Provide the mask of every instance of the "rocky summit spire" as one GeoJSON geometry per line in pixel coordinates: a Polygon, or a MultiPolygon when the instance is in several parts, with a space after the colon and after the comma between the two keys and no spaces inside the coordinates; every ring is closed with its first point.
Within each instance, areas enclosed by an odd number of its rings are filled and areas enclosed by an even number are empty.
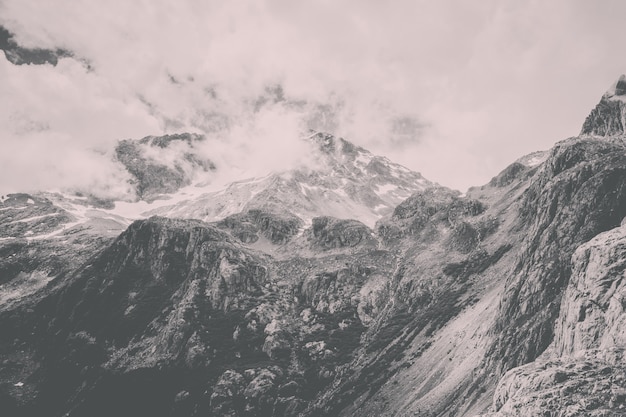
{"type": "Polygon", "coordinates": [[[626,99],[626,75],[622,74],[605,95],[609,96],[610,97],[618,97],[623,96],[622,99],[626,99]]]}
{"type": "Polygon", "coordinates": [[[618,79],[602,97],[598,105],[594,108],[586,119],[581,130],[581,135],[591,135],[604,137],[624,134],[626,125],[626,75],[621,75],[618,79]]]}

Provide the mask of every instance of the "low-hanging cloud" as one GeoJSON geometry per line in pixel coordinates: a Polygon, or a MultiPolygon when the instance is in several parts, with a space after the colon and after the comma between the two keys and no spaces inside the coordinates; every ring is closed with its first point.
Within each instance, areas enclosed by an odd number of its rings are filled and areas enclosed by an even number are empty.
{"type": "Polygon", "coordinates": [[[307,159],[308,147],[295,139],[311,128],[338,134],[420,171],[433,180],[459,188],[484,181],[520,154],[545,147],[575,131],[594,99],[623,69],[613,50],[618,50],[621,2],[601,2],[591,11],[585,1],[525,2],[402,1],[389,5],[367,1],[293,3],[289,1],[155,1],[146,2],[75,0],[44,2],[33,0],[5,0],[0,3],[0,24],[9,29],[22,47],[69,50],[74,56],[61,58],[56,65],[13,65],[0,55],[0,119],[2,147],[0,158],[0,192],[56,187],[99,188],[110,194],[127,192],[123,173],[113,159],[113,149],[117,140],[185,131],[205,134],[208,138],[206,150],[231,177],[293,167],[307,159]]]}

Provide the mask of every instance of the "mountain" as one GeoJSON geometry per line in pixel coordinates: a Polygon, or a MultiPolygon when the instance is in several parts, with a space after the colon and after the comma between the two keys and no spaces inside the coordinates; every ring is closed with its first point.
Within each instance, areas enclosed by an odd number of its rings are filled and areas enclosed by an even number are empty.
{"type": "Polygon", "coordinates": [[[289,171],[274,172],[260,178],[252,178],[224,184],[214,181],[221,169],[205,153],[211,144],[206,137],[195,134],[179,134],[121,140],[115,148],[116,160],[130,177],[129,188],[133,190],[133,198],[124,201],[98,197],[92,194],[62,190],[4,196],[0,202],[0,242],[6,245],[4,260],[0,264],[0,283],[33,276],[47,277],[37,281],[36,288],[64,270],[63,263],[75,268],[75,262],[87,259],[73,253],[91,254],[91,250],[101,249],[134,221],[155,215],[219,222],[218,226],[246,243],[277,248],[312,225],[314,218],[328,216],[361,221],[371,228],[377,220],[413,193],[435,185],[418,174],[343,139],[320,133],[314,133],[301,140],[310,148],[312,165],[289,171]],[[55,263],[55,269],[49,270],[48,263],[55,263]]]}
{"type": "Polygon", "coordinates": [[[253,178],[234,182],[223,189],[179,201],[174,204],[148,211],[147,214],[181,218],[191,218],[213,221],[222,219],[230,215],[256,210],[267,212],[279,211],[299,218],[305,224],[310,224],[312,218],[324,215],[356,219],[372,227],[380,217],[391,212],[396,205],[415,192],[435,185],[419,174],[374,154],[345,140],[321,133],[314,133],[305,139],[310,142],[314,166],[285,172],[273,173],[261,178],[253,178]]]}
{"type": "Polygon", "coordinates": [[[316,132],[306,139],[311,146],[314,163],[295,170],[232,183],[218,190],[194,182],[198,174],[209,179],[222,168],[199,150],[207,139],[191,134],[120,142],[116,156],[131,174],[136,200],[128,202],[99,201],[92,196],[48,193],[5,196],[0,206],[0,301],[0,405],[12,415],[123,416],[500,416],[626,416],[625,315],[626,226],[626,149],[622,101],[625,78],[621,76],[585,121],[581,135],[558,142],[551,150],[521,157],[484,185],[460,194],[339,138],[316,132]]]}

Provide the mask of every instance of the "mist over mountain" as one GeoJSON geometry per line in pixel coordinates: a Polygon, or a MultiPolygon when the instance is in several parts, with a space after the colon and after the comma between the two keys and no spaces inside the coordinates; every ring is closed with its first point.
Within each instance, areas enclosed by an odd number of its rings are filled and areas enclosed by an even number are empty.
{"type": "MultiPolygon", "coordinates": [[[[558,0],[548,6],[535,2],[505,3],[487,0],[478,5],[451,0],[430,3],[399,0],[392,6],[351,0],[342,3],[312,2],[296,6],[281,0],[215,2],[156,0],[147,4],[123,1],[61,0],[49,4],[36,0],[4,0],[0,6],[0,75],[4,81],[0,86],[0,194],[67,188],[118,198],[127,194],[125,171],[114,162],[114,150],[119,140],[190,133],[203,135],[221,151],[208,154],[216,165],[252,169],[248,177],[259,177],[272,171],[275,165],[299,164],[294,137],[306,135],[309,129],[344,138],[380,156],[384,156],[441,184],[464,192],[471,185],[484,183],[518,156],[549,148],[555,139],[576,135],[597,96],[622,68],[620,18],[626,11],[626,6],[614,1],[594,3],[558,0]],[[281,159],[271,149],[285,149],[281,159]],[[215,160],[219,152],[226,160],[215,160]]],[[[235,171],[225,183],[243,178],[235,171]]]]}
{"type": "Polygon", "coordinates": [[[281,149],[267,150],[277,161],[273,172],[249,176],[249,167],[225,164],[231,151],[204,134],[187,133],[119,139],[107,152],[118,175],[108,180],[124,193],[104,195],[61,185],[52,189],[2,195],[0,202],[0,397],[0,408],[13,416],[409,416],[626,416],[625,319],[626,162],[624,80],[622,75],[585,119],[580,135],[557,142],[551,149],[521,156],[484,185],[472,187],[464,194],[426,179],[420,174],[338,136],[312,130],[289,138],[302,157],[280,164],[281,149]]]}

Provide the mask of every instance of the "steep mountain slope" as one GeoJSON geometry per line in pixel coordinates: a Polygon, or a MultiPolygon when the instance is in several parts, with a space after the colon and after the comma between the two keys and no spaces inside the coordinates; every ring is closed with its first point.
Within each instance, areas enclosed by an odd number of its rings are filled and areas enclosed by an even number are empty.
{"type": "Polygon", "coordinates": [[[626,227],[622,226],[600,234],[578,248],[572,257],[572,274],[561,303],[561,311],[556,323],[555,336],[552,346],[535,362],[512,370],[505,375],[498,385],[494,401],[494,408],[500,411],[489,416],[520,416],[550,413],[566,416],[615,416],[626,415],[626,367],[624,322],[626,318],[624,277],[626,254],[626,227]]]}
{"type": "Polygon", "coordinates": [[[471,188],[465,195],[426,181],[420,176],[345,141],[322,134],[311,135],[318,165],[232,184],[222,191],[187,194],[192,182],[189,167],[212,173],[210,161],[196,158],[161,165],[149,155],[161,155],[172,146],[183,156],[202,138],[184,136],[124,143],[137,154],[126,160],[147,201],[94,208],[84,200],[61,195],[13,196],[3,201],[0,250],[9,255],[0,266],[14,297],[0,308],[0,406],[16,415],[119,416],[407,416],[626,415],[624,260],[626,256],[626,146],[621,101],[625,90],[622,76],[587,118],[581,136],[557,143],[553,149],[520,158],[484,186],[471,188]],[[119,234],[127,219],[110,215],[134,204],[143,208],[156,203],[158,216],[135,221],[119,234]]]}
{"type": "MultiPolygon", "coordinates": [[[[388,276],[395,265],[393,255],[385,251],[371,252],[371,245],[339,239],[330,253],[313,258],[276,261],[266,255],[251,251],[217,228],[196,220],[173,220],[157,217],[133,223],[113,244],[74,273],[54,280],[47,288],[48,296],[0,316],[5,341],[0,348],[11,369],[3,377],[20,377],[21,385],[5,386],[18,402],[23,391],[36,393],[36,399],[20,407],[26,414],[46,411],[74,415],[169,415],[179,408],[189,413],[224,415],[243,412],[254,415],[294,413],[335,375],[340,366],[351,359],[368,317],[380,302],[373,291],[361,301],[359,295],[364,283],[388,276]],[[10,358],[14,346],[29,345],[29,360],[10,358]],[[28,331],[17,324],[28,324],[28,331]]],[[[333,236],[354,236],[331,226],[343,222],[326,219],[326,230],[333,236]]]]}
{"type": "MultiPolygon", "coordinates": [[[[574,209],[565,213],[567,218],[544,230],[558,237],[560,256],[555,249],[546,265],[561,264],[560,269],[548,279],[528,283],[534,286],[532,300],[552,300],[545,311],[549,314],[551,327],[545,327],[544,353],[534,362],[509,371],[498,385],[492,408],[497,411],[489,416],[515,416],[549,414],[568,416],[626,416],[626,376],[624,372],[624,330],[620,324],[624,319],[624,305],[622,301],[623,261],[626,255],[624,251],[624,161],[626,154],[622,99],[625,92],[624,76],[621,76],[585,121],[578,147],[574,151],[562,152],[562,163],[553,164],[553,169],[589,183],[574,194],[574,209]],[[560,230],[564,221],[572,225],[565,234],[560,230]],[[559,315],[553,324],[551,317],[559,315]],[[599,135],[605,139],[597,141],[599,135]]],[[[523,301],[525,294],[516,293],[517,298],[523,301]]],[[[547,270],[545,261],[538,266],[547,270]]]]}

